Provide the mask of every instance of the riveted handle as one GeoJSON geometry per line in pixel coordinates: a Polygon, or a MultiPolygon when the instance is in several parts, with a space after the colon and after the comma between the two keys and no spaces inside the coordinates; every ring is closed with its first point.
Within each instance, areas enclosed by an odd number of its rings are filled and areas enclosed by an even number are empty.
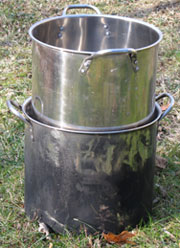
{"type": "Polygon", "coordinates": [[[168,97],[170,101],[168,108],[164,111],[159,119],[159,121],[163,119],[171,110],[174,104],[174,99],[172,95],[168,93],[163,93],[159,95],[155,98],[156,100],[157,101],[165,97],[168,97]]]}
{"type": "Polygon", "coordinates": [[[124,48],[122,49],[111,49],[101,50],[93,53],[89,56],[84,59],[79,69],[80,73],[85,74],[89,69],[91,63],[93,59],[103,56],[108,55],[125,54],[125,53],[129,54],[130,59],[134,70],[136,72],[139,70],[137,58],[137,51],[135,49],[131,48],[124,48]]]}
{"type": "Polygon", "coordinates": [[[101,15],[101,14],[100,10],[96,7],[91,5],[84,4],[80,5],[82,4],[76,4],[74,5],[70,5],[66,7],[65,8],[63,11],[62,15],[65,16],[63,15],[67,15],[67,11],[70,9],[86,9],[86,8],[94,10],[96,13],[96,14],[101,15]]]}
{"type": "Polygon", "coordinates": [[[12,100],[7,100],[7,105],[10,111],[21,120],[25,123],[31,126],[32,126],[31,122],[22,115],[18,110],[22,111],[22,106],[18,103],[12,100]]]}

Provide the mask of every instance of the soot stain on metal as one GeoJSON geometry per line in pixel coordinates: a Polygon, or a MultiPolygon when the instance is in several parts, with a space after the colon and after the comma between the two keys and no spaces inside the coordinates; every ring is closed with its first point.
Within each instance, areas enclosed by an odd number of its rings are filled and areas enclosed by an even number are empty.
{"type": "MultiPolygon", "coordinates": [[[[135,226],[142,219],[146,219],[151,210],[153,186],[154,146],[156,133],[154,127],[127,134],[103,135],[74,134],[46,128],[41,128],[37,126],[34,131],[36,139],[33,143],[30,137],[30,131],[26,128],[25,171],[25,207],[27,215],[31,217],[36,210],[40,209],[40,217],[43,222],[51,226],[54,231],[62,233],[62,229],[53,219],[73,230],[79,230],[81,223],[74,221],[74,218],[81,220],[97,230],[115,232],[123,230],[128,225],[135,226]],[[48,218],[46,213],[53,218],[48,218]]],[[[90,227],[89,232],[93,232],[90,227]]]]}

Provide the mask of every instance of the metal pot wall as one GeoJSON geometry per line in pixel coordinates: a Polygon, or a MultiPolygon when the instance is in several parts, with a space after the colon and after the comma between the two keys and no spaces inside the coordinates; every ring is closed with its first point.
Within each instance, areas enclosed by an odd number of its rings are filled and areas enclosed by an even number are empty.
{"type": "Polygon", "coordinates": [[[32,98],[33,108],[36,113],[39,120],[51,125],[57,126],[65,129],[82,130],[82,127],[88,127],[92,129],[102,128],[107,126],[115,128],[121,126],[121,129],[131,128],[142,124],[149,121],[154,112],[155,104],[155,97],[154,93],[155,89],[156,67],[158,49],[158,45],[162,38],[161,32],[155,27],[147,23],[137,20],[129,18],[109,15],[102,15],[98,9],[93,6],[85,5],[71,5],[66,8],[61,16],[46,19],[36,23],[30,28],[29,33],[33,41],[32,70],[32,98]],[[98,13],[94,14],[88,14],[68,15],[67,11],[72,8],[92,8],[98,13]]]}
{"type": "MultiPolygon", "coordinates": [[[[116,133],[107,132],[103,134],[99,133],[86,133],[66,132],[39,122],[34,117],[30,98],[24,103],[23,110],[25,117],[16,110],[16,108],[21,109],[18,105],[8,100],[8,105],[11,111],[26,123],[25,140],[25,211],[30,218],[36,217],[49,226],[56,232],[64,232],[66,229],[79,231],[81,225],[85,225],[89,232],[104,231],[119,232],[127,226],[134,226],[138,224],[140,220],[146,220],[151,211],[152,205],[153,185],[157,128],[159,121],[171,110],[173,103],[173,99],[170,95],[171,99],[171,103],[168,109],[162,114],[160,106],[156,103],[156,107],[153,116],[153,120],[147,124],[140,127],[129,130],[121,130],[116,133]]],[[[159,99],[163,97],[162,94],[159,99]]]]}

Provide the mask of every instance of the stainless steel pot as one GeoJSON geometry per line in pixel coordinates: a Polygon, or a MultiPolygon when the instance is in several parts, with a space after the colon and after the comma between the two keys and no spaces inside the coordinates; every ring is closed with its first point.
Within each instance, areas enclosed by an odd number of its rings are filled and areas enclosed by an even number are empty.
{"type": "MultiPolygon", "coordinates": [[[[117,233],[129,225],[134,226],[138,224],[141,219],[146,220],[151,210],[152,205],[153,183],[155,158],[157,126],[159,122],[170,110],[173,104],[173,97],[168,108],[163,114],[160,107],[156,102],[156,106],[152,121],[145,125],[129,130],[121,130],[116,133],[109,132],[103,133],[87,133],[65,132],[60,129],[49,126],[37,121],[33,115],[33,111],[30,99],[26,100],[23,107],[24,116],[18,111],[22,107],[8,100],[9,109],[17,116],[26,123],[25,140],[25,211],[30,218],[36,217],[52,228],[55,232],[61,232],[67,229],[78,231],[82,223],[90,232],[101,231],[109,231],[117,233]]],[[[162,94],[159,99],[163,97],[162,94]]]]}
{"type": "Polygon", "coordinates": [[[109,15],[102,15],[98,9],[93,6],[87,5],[71,5],[64,9],[62,16],[55,17],[46,19],[36,23],[30,28],[29,33],[33,41],[32,70],[32,98],[33,108],[36,113],[39,120],[51,125],[57,126],[64,129],[81,130],[85,127],[93,128],[114,127],[116,130],[119,125],[123,129],[135,127],[149,121],[153,114],[155,106],[155,89],[156,67],[158,49],[158,45],[162,38],[162,33],[155,27],[147,23],[137,20],[129,18],[109,15]],[[74,8],[91,8],[96,11],[96,14],[84,14],[72,15],[66,14],[68,10],[74,8]]]}
{"type": "MultiPolygon", "coordinates": [[[[131,128],[122,130],[120,126],[116,128],[116,129],[112,127],[92,129],[88,127],[84,127],[83,130],[73,130],[65,128],[60,128],[48,125],[43,122],[39,122],[38,117],[35,112],[33,106],[32,101],[32,97],[30,97],[21,105],[23,106],[20,105],[16,102],[8,100],[7,103],[8,108],[10,109],[12,113],[18,117],[27,124],[31,126],[33,130],[33,123],[37,123],[39,125],[46,126],[50,128],[68,132],[80,133],[89,134],[104,134],[111,133],[111,134],[123,132],[129,132],[137,129],[131,128]],[[23,113],[25,117],[19,113],[16,109],[16,108],[22,110],[23,113]],[[27,105],[28,107],[29,113],[27,110],[27,105]],[[30,117],[33,116],[33,118],[30,117]]],[[[164,114],[160,113],[159,114],[158,118],[162,119],[172,108],[174,104],[174,99],[171,94],[167,93],[162,93],[155,98],[156,100],[157,101],[166,97],[169,98],[170,102],[168,109],[162,113],[164,114]],[[162,114],[161,116],[160,118],[160,114],[162,114]]],[[[141,126],[135,127],[138,129],[147,124],[146,122],[141,126]]],[[[153,115],[151,119],[150,118],[150,123],[154,118],[154,112],[153,115]]]]}

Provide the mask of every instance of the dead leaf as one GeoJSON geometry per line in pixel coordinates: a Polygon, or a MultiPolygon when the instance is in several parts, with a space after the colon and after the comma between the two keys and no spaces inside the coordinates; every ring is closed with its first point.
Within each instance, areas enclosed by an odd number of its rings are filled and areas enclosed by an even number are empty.
{"type": "Polygon", "coordinates": [[[98,238],[96,239],[95,239],[93,247],[101,248],[101,242],[98,238]]]}
{"type": "Polygon", "coordinates": [[[179,176],[180,175],[180,171],[179,169],[176,173],[175,171],[176,176],[179,176]]]}
{"type": "Polygon", "coordinates": [[[106,234],[104,232],[103,235],[104,239],[108,242],[110,243],[125,244],[127,243],[130,244],[134,245],[135,243],[131,241],[129,241],[129,238],[133,238],[132,237],[136,235],[134,234],[133,234],[127,231],[124,231],[120,233],[121,234],[116,235],[112,233],[110,233],[110,232],[106,234]]]}
{"type": "Polygon", "coordinates": [[[164,228],[163,227],[163,231],[174,241],[176,240],[175,236],[168,231],[164,228]]]}
{"type": "Polygon", "coordinates": [[[20,223],[17,224],[17,228],[19,231],[22,227],[20,223]]]}
{"type": "Polygon", "coordinates": [[[49,246],[49,248],[53,248],[53,243],[50,243],[49,246]]]}
{"type": "Polygon", "coordinates": [[[159,184],[155,183],[157,184],[155,184],[156,186],[160,191],[163,197],[166,197],[167,196],[167,192],[165,188],[159,184]]]}
{"type": "Polygon", "coordinates": [[[153,205],[157,204],[160,200],[160,197],[156,197],[153,201],[153,205]]]}
{"type": "Polygon", "coordinates": [[[176,165],[180,165],[180,161],[174,161],[174,162],[176,165]]]}
{"type": "Polygon", "coordinates": [[[88,247],[92,248],[93,246],[92,236],[90,235],[88,238],[87,236],[88,240],[88,247]]]}
{"type": "Polygon", "coordinates": [[[104,205],[100,205],[100,211],[103,211],[108,209],[109,207],[104,205]]]}
{"type": "Polygon", "coordinates": [[[49,230],[45,223],[41,222],[40,221],[38,231],[44,233],[46,237],[46,239],[50,240],[51,238],[49,234],[49,230]]]}
{"type": "Polygon", "coordinates": [[[160,106],[162,111],[163,111],[167,110],[170,104],[169,103],[165,105],[162,105],[160,106]]]}
{"type": "Polygon", "coordinates": [[[156,156],[156,165],[158,168],[165,169],[167,165],[167,159],[164,158],[159,156],[156,156]]]}

